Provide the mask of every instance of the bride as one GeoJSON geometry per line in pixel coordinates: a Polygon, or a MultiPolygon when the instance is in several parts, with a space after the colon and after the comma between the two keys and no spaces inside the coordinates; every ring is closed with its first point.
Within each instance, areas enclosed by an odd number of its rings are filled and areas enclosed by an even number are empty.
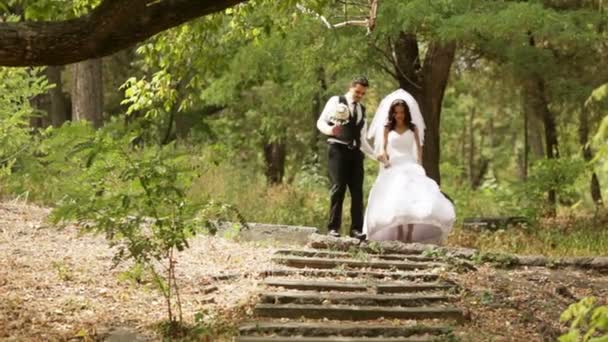
{"type": "Polygon", "coordinates": [[[425,125],[416,100],[408,93],[400,88],[383,99],[368,131],[368,139],[374,139],[374,147],[382,166],[370,193],[365,217],[364,230],[369,240],[397,240],[407,242],[414,242],[440,244],[444,242],[452,228],[455,218],[454,206],[443,194],[435,181],[427,177],[421,164],[425,125]]]}

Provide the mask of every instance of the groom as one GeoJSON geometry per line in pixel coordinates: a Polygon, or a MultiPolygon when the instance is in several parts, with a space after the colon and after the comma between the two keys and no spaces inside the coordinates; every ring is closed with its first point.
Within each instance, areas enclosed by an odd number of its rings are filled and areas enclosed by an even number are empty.
{"type": "Polygon", "coordinates": [[[328,165],[331,184],[330,197],[330,210],[328,226],[328,234],[338,238],[342,219],[342,210],[346,189],[349,189],[351,196],[351,218],[352,222],[350,235],[361,240],[366,238],[362,231],[364,218],[363,205],[364,153],[374,159],[374,153],[366,138],[365,108],[360,102],[364,97],[369,86],[368,78],[358,77],[352,81],[348,92],[342,96],[334,96],[329,99],[317,122],[317,127],[319,131],[328,136],[328,165]]]}

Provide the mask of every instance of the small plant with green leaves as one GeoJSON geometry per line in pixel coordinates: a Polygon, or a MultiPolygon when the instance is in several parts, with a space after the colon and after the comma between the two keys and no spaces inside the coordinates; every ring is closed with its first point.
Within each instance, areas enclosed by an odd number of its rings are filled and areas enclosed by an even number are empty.
{"type": "MultiPolygon", "coordinates": [[[[188,239],[215,225],[216,220],[230,217],[232,208],[210,200],[190,199],[187,192],[196,174],[196,169],[191,161],[191,156],[181,153],[173,144],[160,147],[137,148],[132,146],[129,131],[122,136],[102,129],[95,134],[92,140],[84,142],[75,147],[73,153],[79,155],[82,172],[75,180],[80,186],[73,189],[53,212],[52,217],[56,222],[63,220],[75,220],[81,222],[83,231],[104,234],[112,246],[118,246],[114,259],[115,263],[127,260],[133,260],[136,266],[147,272],[166,300],[168,319],[167,327],[178,335],[182,333],[183,324],[179,288],[176,276],[177,252],[189,247],[188,239]]],[[[240,223],[244,220],[236,215],[240,223]]]]}
{"type": "Polygon", "coordinates": [[[231,240],[235,240],[238,236],[241,230],[242,225],[239,223],[236,223],[232,224],[228,227],[222,232],[222,236],[226,239],[231,240]]]}
{"type": "Polygon", "coordinates": [[[511,255],[502,253],[489,253],[479,252],[474,255],[472,259],[475,263],[480,264],[488,262],[493,264],[493,265],[506,268],[511,267],[517,264],[517,258],[511,255]]]}
{"type": "Polygon", "coordinates": [[[367,246],[370,251],[375,254],[384,254],[385,252],[385,251],[381,244],[377,241],[370,241],[367,246]]]}
{"type": "Polygon", "coordinates": [[[559,338],[559,342],[604,342],[608,341],[608,306],[598,306],[594,297],[587,297],[569,306],[561,315],[560,320],[561,322],[570,324],[568,332],[559,338]]]}
{"type": "Polygon", "coordinates": [[[442,258],[446,256],[447,256],[447,251],[445,248],[429,247],[422,252],[422,256],[429,257],[438,258],[442,258]]]}
{"type": "Polygon", "coordinates": [[[493,303],[494,301],[494,296],[492,292],[485,290],[487,291],[482,292],[482,293],[480,296],[480,303],[484,305],[488,305],[493,303]]]}
{"type": "Polygon", "coordinates": [[[149,281],[146,277],[147,273],[146,265],[141,263],[135,263],[132,267],[125,271],[121,273],[118,277],[119,280],[122,281],[130,282],[135,285],[140,285],[148,282],[149,281]]]}
{"type": "Polygon", "coordinates": [[[52,261],[52,266],[56,271],[59,278],[63,281],[70,281],[74,279],[73,273],[72,271],[64,262],[54,261],[53,263],[52,261]]]}
{"type": "Polygon", "coordinates": [[[351,246],[347,252],[352,259],[360,260],[362,261],[366,261],[370,260],[371,256],[363,250],[357,247],[353,246],[351,246]]]}

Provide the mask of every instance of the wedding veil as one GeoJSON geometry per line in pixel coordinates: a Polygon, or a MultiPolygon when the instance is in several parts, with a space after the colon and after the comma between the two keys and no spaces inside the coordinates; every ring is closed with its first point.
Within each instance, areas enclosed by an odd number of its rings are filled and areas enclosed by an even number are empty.
{"type": "Polygon", "coordinates": [[[384,142],[384,127],[388,120],[388,115],[391,104],[398,99],[405,101],[409,109],[413,123],[418,129],[421,147],[424,143],[424,138],[425,124],[418,103],[411,94],[402,89],[398,89],[384,98],[380,103],[367,133],[367,139],[374,139],[374,151],[377,155],[383,152],[382,151],[384,142]]]}

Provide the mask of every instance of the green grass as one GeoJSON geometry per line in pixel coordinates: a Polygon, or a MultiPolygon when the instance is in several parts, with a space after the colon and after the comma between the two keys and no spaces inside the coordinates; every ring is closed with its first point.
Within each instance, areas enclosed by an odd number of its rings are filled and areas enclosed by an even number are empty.
{"type": "Polygon", "coordinates": [[[448,240],[449,245],[474,248],[487,252],[496,252],[522,254],[536,254],[556,257],[571,256],[583,256],[608,255],[608,231],[607,226],[608,214],[604,213],[603,216],[585,215],[570,217],[559,216],[554,219],[541,219],[534,226],[525,228],[521,227],[515,227],[494,232],[477,232],[466,230],[461,227],[456,227],[448,240]]]}
{"type": "MultiPolygon", "coordinates": [[[[549,256],[573,256],[606,255],[608,249],[608,214],[605,210],[596,213],[583,205],[575,209],[561,208],[557,219],[549,220],[532,218],[532,225],[525,228],[512,228],[495,232],[472,232],[461,228],[462,218],[502,215],[520,215],[525,213],[525,207],[513,199],[511,189],[506,186],[492,188],[488,187],[476,191],[463,187],[450,187],[449,183],[442,188],[454,199],[456,205],[457,223],[448,241],[449,245],[475,248],[489,252],[528,254],[541,254],[549,256]]],[[[236,165],[226,161],[216,163],[210,162],[204,152],[199,151],[195,163],[201,165],[200,175],[187,195],[195,199],[209,198],[235,206],[248,222],[310,226],[318,228],[325,233],[329,206],[329,192],[326,178],[322,171],[310,172],[300,172],[287,185],[269,186],[260,170],[254,165],[236,165]]],[[[45,205],[53,205],[63,196],[56,190],[71,184],[69,178],[80,170],[68,169],[69,164],[56,166],[53,171],[61,168],[62,172],[52,172],[45,178],[31,176],[42,172],[36,168],[30,168],[23,174],[17,173],[6,178],[0,188],[4,194],[12,198],[29,194],[29,199],[45,205]]],[[[374,181],[376,164],[369,162],[366,167],[365,193],[369,195],[369,190],[374,181]]],[[[347,193],[344,204],[342,233],[346,234],[350,225],[350,199],[347,193]]]]}

